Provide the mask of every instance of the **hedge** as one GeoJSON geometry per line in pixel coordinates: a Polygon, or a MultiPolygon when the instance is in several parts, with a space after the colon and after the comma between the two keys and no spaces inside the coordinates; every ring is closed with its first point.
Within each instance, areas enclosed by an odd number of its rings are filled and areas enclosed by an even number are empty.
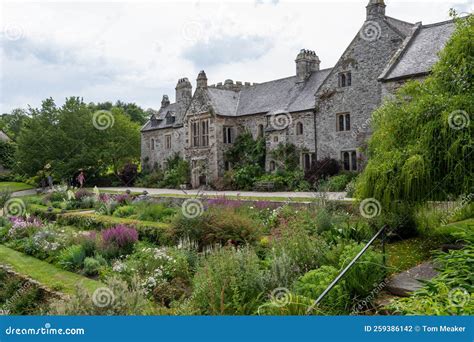
{"type": "Polygon", "coordinates": [[[101,230],[114,226],[118,224],[122,224],[136,228],[139,234],[140,240],[147,240],[151,242],[164,245],[172,243],[170,226],[164,223],[138,220],[88,213],[64,213],[66,214],[57,215],[57,222],[62,225],[72,225],[83,228],[101,230]]]}

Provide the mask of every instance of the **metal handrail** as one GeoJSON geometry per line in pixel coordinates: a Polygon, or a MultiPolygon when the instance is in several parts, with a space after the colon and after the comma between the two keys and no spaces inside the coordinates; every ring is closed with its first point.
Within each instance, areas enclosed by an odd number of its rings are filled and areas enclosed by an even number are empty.
{"type": "MultiPolygon", "coordinates": [[[[314,309],[324,298],[329,292],[340,280],[347,272],[365,252],[370,246],[385,230],[387,226],[383,226],[369,241],[364,247],[354,258],[341,272],[331,283],[321,294],[309,308],[308,307],[307,313],[309,316],[314,309]]],[[[382,240],[383,256],[385,265],[385,235],[382,240]]]]}

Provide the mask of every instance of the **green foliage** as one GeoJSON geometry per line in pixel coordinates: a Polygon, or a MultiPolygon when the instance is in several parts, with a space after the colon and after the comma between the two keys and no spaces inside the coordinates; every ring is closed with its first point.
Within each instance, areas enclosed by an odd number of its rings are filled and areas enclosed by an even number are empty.
{"type": "Polygon", "coordinates": [[[309,183],[304,179],[304,172],[298,169],[293,171],[278,170],[274,173],[270,174],[265,174],[258,178],[258,182],[269,182],[273,183],[273,190],[278,191],[290,190],[295,191],[309,191],[310,187],[309,183]]]}
{"type": "Polygon", "coordinates": [[[67,270],[74,271],[81,269],[83,265],[84,259],[86,258],[86,254],[84,249],[82,245],[72,245],[62,250],[58,257],[58,264],[63,268],[67,270]]]}
{"type": "Polygon", "coordinates": [[[240,167],[233,170],[232,184],[234,188],[244,190],[249,190],[253,189],[254,183],[256,182],[256,178],[262,174],[262,168],[258,165],[254,164],[245,165],[240,167]]]}
{"type": "Polygon", "coordinates": [[[266,149],[265,144],[265,138],[258,138],[255,141],[250,131],[246,131],[237,136],[232,147],[228,149],[225,155],[226,160],[230,162],[234,165],[234,169],[239,169],[245,166],[254,165],[258,166],[261,171],[264,169],[265,163],[265,153],[266,149]]]}
{"type": "MultiPolygon", "coordinates": [[[[334,266],[323,266],[315,270],[310,271],[300,278],[296,283],[294,287],[295,292],[308,298],[317,299],[321,294],[336,277],[339,272],[334,266]]],[[[328,293],[321,303],[321,306],[325,312],[334,314],[341,313],[348,307],[350,300],[349,294],[345,290],[345,280],[342,280],[328,293]]]]}
{"type": "Polygon", "coordinates": [[[368,143],[369,162],[358,182],[357,195],[360,199],[373,197],[381,201],[384,208],[389,208],[391,203],[400,200],[411,202],[423,202],[429,200],[444,200],[448,197],[470,192],[473,186],[474,174],[474,165],[469,155],[473,148],[472,130],[474,121],[470,116],[474,111],[473,67],[474,33],[474,17],[470,16],[462,20],[456,19],[456,29],[445,48],[440,54],[440,60],[433,68],[432,74],[422,83],[417,81],[409,82],[397,92],[395,99],[388,101],[374,113],[372,118],[373,134],[368,143]]]}
{"type": "Polygon", "coordinates": [[[152,314],[153,311],[146,299],[143,291],[137,281],[133,282],[129,285],[124,281],[114,277],[107,280],[106,283],[107,287],[101,289],[95,300],[100,300],[100,305],[96,305],[90,292],[79,284],[76,288],[75,294],[66,300],[59,300],[52,303],[50,313],[54,315],[139,315],[152,314]]]}
{"type": "Polygon", "coordinates": [[[0,141],[0,166],[1,166],[5,169],[11,169],[14,165],[14,156],[16,148],[15,149],[15,144],[11,142],[0,141]]]}
{"type": "Polygon", "coordinates": [[[159,187],[172,188],[179,188],[181,185],[190,183],[190,172],[189,163],[181,158],[178,153],[173,156],[167,159],[167,167],[164,173],[163,180],[159,183],[159,187]]]}
{"type": "Polygon", "coordinates": [[[248,217],[243,215],[231,208],[222,207],[216,208],[211,207],[201,215],[195,218],[188,218],[183,215],[179,215],[174,221],[172,225],[172,233],[176,242],[181,238],[187,238],[197,242],[200,248],[217,244],[221,245],[225,245],[229,243],[237,245],[252,243],[258,240],[261,234],[260,227],[257,226],[255,221],[248,217]]]}
{"type": "Polygon", "coordinates": [[[193,292],[191,298],[191,307],[194,312],[198,314],[217,315],[248,315],[254,313],[261,302],[262,294],[264,290],[264,283],[263,274],[260,269],[259,260],[255,253],[249,248],[238,249],[228,248],[223,248],[207,257],[199,267],[193,280],[193,292]]]}
{"type": "Polygon", "coordinates": [[[98,275],[100,269],[104,264],[104,259],[99,260],[95,258],[89,257],[88,257],[84,259],[84,274],[88,275],[89,276],[93,276],[98,275]]]}
{"type": "Polygon", "coordinates": [[[345,191],[347,186],[357,175],[358,174],[352,173],[343,173],[338,175],[327,178],[329,179],[324,180],[319,184],[318,189],[319,191],[323,191],[338,192],[345,191]]]}
{"type": "Polygon", "coordinates": [[[9,315],[39,315],[43,313],[47,305],[47,299],[45,293],[36,286],[26,282],[0,269],[0,308],[7,310],[9,315]]]}
{"type": "Polygon", "coordinates": [[[18,147],[16,157],[18,171],[24,173],[29,176],[33,176],[46,165],[50,163],[54,179],[70,178],[79,169],[84,169],[88,178],[113,170],[116,175],[121,167],[128,162],[139,158],[140,150],[140,140],[139,125],[130,121],[121,108],[114,108],[103,116],[113,120],[113,125],[103,130],[98,129],[93,125],[98,119],[94,117],[94,111],[92,107],[85,104],[78,98],[73,97],[67,99],[63,107],[57,107],[52,99],[44,100],[40,109],[30,109],[28,114],[32,116],[25,122],[17,140],[18,147]]]}
{"type": "Polygon", "coordinates": [[[300,154],[301,151],[292,143],[280,143],[277,147],[271,151],[271,156],[277,164],[277,168],[282,170],[289,171],[294,171],[299,168],[300,154]]]}
{"type": "Polygon", "coordinates": [[[410,297],[396,300],[388,305],[388,309],[396,314],[409,315],[474,315],[474,287],[472,279],[472,271],[474,267],[474,248],[472,244],[460,250],[452,250],[447,253],[439,253],[436,258],[440,274],[426,283],[423,288],[417,291],[410,297]]]}
{"type": "MultiPolygon", "coordinates": [[[[383,255],[371,249],[370,249],[365,252],[344,276],[344,288],[351,298],[362,299],[366,297],[385,277],[386,273],[383,263],[383,255]]],[[[364,246],[363,244],[349,243],[345,245],[340,257],[339,264],[341,270],[347,266],[350,262],[360,251],[364,246]]]]}
{"type": "Polygon", "coordinates": [[[114,226],[118,224],[123,224],[135,227],[138,231],[140,240],[147,240],[159,244],[165,244],[170,242],[170,236],[169,227],[167,224],[159,222],[150,222],[124,218],[93,214],[86,214],[69,213],[58,216],[58,223],[64,225],[72,225],[84,229],[95,229],[100,230],[114,226]]]}
{"type": "Polygon", "coordinates": [[[115,217],[122,217],[120,218],[129,217],[137,212],[136,206],[130,205],[124,205],[126,206],[121,206],[114,210],[113,215],[115,217]]]}
{"type": "Polygon", "coordinates": [[[136,213],[136,218],[140,220],[149,221],[166,222],[170,221],[170,218],[176,214],[176,210],[172,208],[166,206],[162,204],[157,204],[143,201],[138,203],[134,205],[136,213]]]}

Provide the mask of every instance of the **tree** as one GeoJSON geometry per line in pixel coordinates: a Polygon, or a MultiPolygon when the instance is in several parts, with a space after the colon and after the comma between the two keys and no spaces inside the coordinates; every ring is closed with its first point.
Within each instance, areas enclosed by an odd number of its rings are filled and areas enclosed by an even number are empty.
{"type": "Polygon", "coordinates": [[[393,100],[388,101],[373,114],[372,121],[374,132],[369,141],[368,148],[369,162],[358,181],[356,194],[360,198],[376,198],[387,206],[401,200],[411,203],[432,200],[441,200],[472,192],[474,176],[472,127],[473,121],[471,115],[474,111],[474,67],[474,24],[473,16],[462,19],[455,19],[456,29],[446,47],[440,54],[440,60],[434,67],[430,76],[422,83],[412,81],[401,88],[393,100]]]}
{"type": "Polygon", "coordinates": [[[40,109],[30,109],[30,119],[26,121],[17,139],[18,149],[16,156],[16,171],[29,176],[33,176],[47,165],[51,165],[51,172],[56,179],[70,178],[79,169],[83,169],[90,175],[99,175],[112,171],[118,176],[118,170],[128,162],[139,160],[140,146],[140,139],[139,126],[131,121],[124,113],[122,109],[114,108],[110,111],[97,112],[77,97],[67,98],[63,107],[57,107],[52,98],[44,100],[40,109]]]}
{"type": "Polygon", "coordinates": [[[28,117],[25,110],[19,108],[11,110],[11,113],[6,113],[1,115],[0,120],[0,128],[13,140],[15,140],[21,129],[23,125],[24,121],[28,119],[28,117]]]}

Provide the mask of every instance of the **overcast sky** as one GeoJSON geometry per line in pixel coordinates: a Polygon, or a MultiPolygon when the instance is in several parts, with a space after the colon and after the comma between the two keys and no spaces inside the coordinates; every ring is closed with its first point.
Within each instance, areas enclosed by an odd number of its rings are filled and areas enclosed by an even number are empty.
{"type": "MultiPolygon", "coordinates": [[[[315,50],[321,61],[321,68],[332,67],[356,34],[365,19],[365,7],[369,0],[335,1],[311,1],[303,2],[270,0],[219,2],[200,1],[112,2],[69,1],[55,2],[1,1],[0,31],[1,57],[0,82],[0,113],[8,112],[17,107],[38,107],[43,99],[52,96],[59,105],[69,96],[82,96],[86,102],[123,101],[136,103],[145,108],[159,108],[163,93],[174,99],[174,88],[179,77],[188,77],[194,86],[199,70],[204,69],[211,84],[230,79],[242,81],[261,82],[293,75],[295,71],[294,59],[301,48],[315,50]]],[[[386,0],[386,15],[410,22],[421,21],[426,24],[450,19],[447,10],[454,8],[461,12],[472,12],[472,0],[424,1],[412,2],[400,0],[386,0]]]]}

